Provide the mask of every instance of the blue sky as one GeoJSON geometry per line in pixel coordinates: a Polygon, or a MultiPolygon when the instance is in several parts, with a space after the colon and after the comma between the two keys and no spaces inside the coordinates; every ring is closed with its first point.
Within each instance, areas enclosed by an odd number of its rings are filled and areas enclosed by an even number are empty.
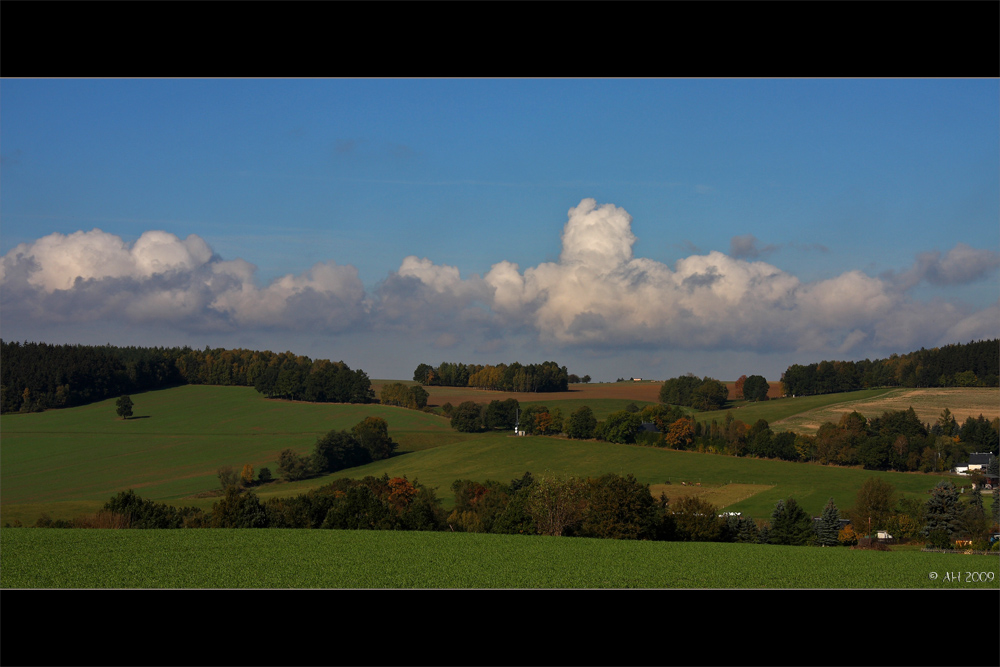
{"type": "Polygon", "coordinates": [[[371,80],[35,80],[0,80],[0,334],[5,340],[264,348],[344,361],[374,377],[409,378],[418,363],[558,362],[601,381],[637,375],[664,378],[688,372],[728,379],[757,372],[775,380],[790,363],[866,358],[1000,334],[1000,83],[997,79],[371,80]]]}

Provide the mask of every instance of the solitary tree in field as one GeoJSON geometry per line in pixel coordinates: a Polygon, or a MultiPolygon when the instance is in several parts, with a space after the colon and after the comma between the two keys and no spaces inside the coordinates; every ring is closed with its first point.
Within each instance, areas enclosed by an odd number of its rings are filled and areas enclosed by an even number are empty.
{"type": "Polygon", "coordinates": [[[123,395],[116,401],[117,414],[124,419],[127,419],[133,415],[133,403],[129,395],[123,395]]]}

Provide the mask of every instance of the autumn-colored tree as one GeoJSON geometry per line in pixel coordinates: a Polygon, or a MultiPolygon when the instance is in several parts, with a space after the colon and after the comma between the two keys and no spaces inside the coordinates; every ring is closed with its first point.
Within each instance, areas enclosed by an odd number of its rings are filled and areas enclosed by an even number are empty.
{"type": "Polygon", "coordinates": [[[254,474],[254,470],[252,465],[248,463],[243,466],[240,477],[242,485],[245,487],[249,487],[253,484],[254,474]]]}
{"type": "Polygon", "coordinates": [[[745,382],[747,379],[747,375],[744,374],[739,377],[735,383],[734,392],[735,396],[738,398],[743,396],[743,389],[745,382]]]}
{"type": "Polygon", "coordinates": [[[552,430],[553,418],[552,414],[546,411],[547,412],[540,412],[535,415],[533,432],[540,435],[546,435],[552,430]]]}
{"type": "Polygon", "coordinates": [[[694,423],[692,418],[688,417],[684,417],[673,422],[664,435],[664,440],[668,446],[674,449],[686,449],[693,442],[694,436],[694,423]]]}
{"type": "Polygon", "coordinates": [[[380,389],[379,400],[382,405],[387,405],[411,408],[417,408],[416,400],[414,395],[407,386],[400,382],[384,384],[380,389]]]}
{"type": "Polygon", "coordinates": [[[849,524],[838,532],[838,541],[841,545],[848,546],[857,545],[858,539],[852,524],[849,524]]]}
{"type": "Polygon", "coordinates": [[[418,491],[405,476],[392,478],[388,481],[389,493],[389,501],[396,509],[401,510],[407,507],[411,502],[413,498],[417,495],[418,491]]]}

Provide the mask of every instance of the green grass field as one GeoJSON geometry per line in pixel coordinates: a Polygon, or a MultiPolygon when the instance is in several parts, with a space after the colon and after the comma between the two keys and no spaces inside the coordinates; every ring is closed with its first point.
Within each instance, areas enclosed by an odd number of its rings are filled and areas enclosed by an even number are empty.
{"type": "Polygon", "coordinates": [[[858,551],[849,549],[706,543],[657,542],[445,533],[304,530],[50,530],[20,528],[0,531],[3,567],[0,571],[0,588],[606,588],[718,588],[941,589],[998,588],[998,557],[986,555],[858,551]]]}
{"type": "Polygon", "coordinates": [[[0,416],[0,476],[0,501],[5,512],[18,519],[21,507],[31,513],[69,518],[80,511],[92,511],[121,489],[134,488],[141,496],[172,504],[210,507],[211,502],[194,496],[218,487],[217,468],[228,465],[240,470],[245,463],[276,470],[277,454],[288,446],[303,454],[311,451],[317,437],[333,429],[349,429],[369,415],[383,416],[392,426],[392,436],[399,444],[398,453],[414,452],[463,439],[442,417],[396,407],[297,403],[266,400],[252,388],[191,385],[133,396],[135,410],[133,419],[122,420],[115,415],[114,399],[71,409],[0,416]]]}
{"type": "MultiPolygon", "coordinates": [[[[0,510],[4,522],[18,520],[29,526],[43,513],[66,520],[95,511],[116,493],[132,487],[140,496],[178,506],[196,506],[209,510],[216,499],[206,494],[218,490],[217,468],[228,465],[238,470],[246,463],[275,470],[277,454],[287,446],[306,454],[320,435],[332,429],[348,429],[368,415],[383,416],[400,448],[393,458],[341,472],[335,476],[403,475],[435,488],[447,507],[453,502],[451,483],[460,478],[508,481],[529,471],[537,475],[548,471],[565,476],[595,476],[605,473],[634,474],[641,483],[679,485],[683,482],[699,483],[716,498],[739,497],[721,488],[744,483],[766,489],[724,508],[762,518],[768,517],[778,499],[794,496],[807,511],[817,515],[831,496],[842,510],[850,506],[861,483],[874,474],[894,483],[899,495],[923,495],[941,479],[935,475],[871,472],[857,469],[742,458],[548,437],[514,438],[505,433],[464,434],[453,431],[443,417],[396,407],[299,403],[267,400],[251,388],[187,386],[134,396],[135,418],[124,421],[116,417],[113,400],[75,408],[0,417],[3,445],[0,451],[0,510]]],[[[287,484],[279,482],[256,489],[259,496],[294,495],[329,482],[329,476],[287,484]]],[[[794,401],[775,401],[762,404],[769,407],[794,401]]],[[[800,406],[814,407],[809,399],[801,399],[800,406]]]]}

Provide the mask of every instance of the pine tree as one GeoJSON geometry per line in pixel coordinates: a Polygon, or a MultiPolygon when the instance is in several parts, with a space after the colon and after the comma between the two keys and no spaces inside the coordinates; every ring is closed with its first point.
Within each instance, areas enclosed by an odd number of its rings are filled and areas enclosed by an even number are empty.
{"type": "Polygon", "coordinates": [[[823,510],[818,527],[817,534],[816,543],[821,546],[837,546],[839,543],[838,537],[840,528],[840,518],[839,511],[831,497],[823,510]]]}

